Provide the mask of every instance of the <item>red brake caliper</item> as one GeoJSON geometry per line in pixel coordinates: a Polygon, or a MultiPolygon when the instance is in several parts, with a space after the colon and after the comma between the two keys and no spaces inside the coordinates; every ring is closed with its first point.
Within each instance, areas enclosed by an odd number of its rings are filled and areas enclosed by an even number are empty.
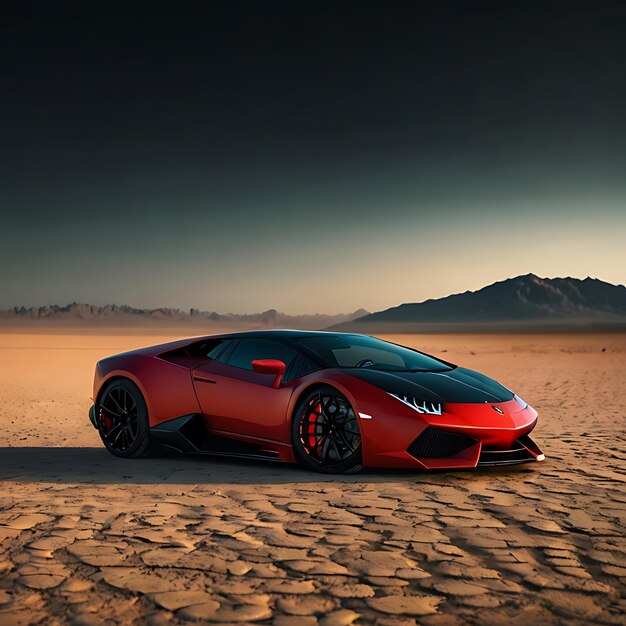
{"type": "MultiPolygon", "coordinates": [[[[318,415],[312,411],[309,416],[308,425],[309,445],[311,448],[315,448],[317,440],[316,428],[318,420],[318,415]]],[[[319,402],[313,409],[321,413],[321,402],[319,402]]]]}
{"type": "Polygon", "coordinates": [[[112,421],[110,417],[108,416],[106,412],[102,412],[102,419],[106,428],[106,430],[107,434],[110,430],[112,425],[112,421]]]}

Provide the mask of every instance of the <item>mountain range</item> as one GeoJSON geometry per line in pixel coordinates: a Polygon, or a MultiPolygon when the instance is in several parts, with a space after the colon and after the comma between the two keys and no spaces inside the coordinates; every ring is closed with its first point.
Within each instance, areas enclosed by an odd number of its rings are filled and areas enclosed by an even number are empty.
{"type": "Polygon", "coordinates": [[[376,332],[410,332],[479,330],[518,330],[604,328],[626,328],[626,286],[612,284],[589,277],[583,280],[572,278],[540,278],[532,273],[494,283],[476,291],[468,291],[437,299],[431,299],[418,303],[407,303],[336,325],[333,329],[376,332]]]}
{"type": "Polygon", "coordinates": [[[477,332],[562,330],[626,330],[626,287],[587,277],[583,280],[572,278],[540,278],[533,273],[497,282],[480,289],[416,303],[407,303],[371,314],[361,308],[353,313],[334,315],[317,314],[307,315],[289,315],[272,309],[256,314],[222,314],[194,309],[186,310],[171,308],[142,309],[124,305],[110,305],[102,306],[74,303],[63,306],[17,307],[0,311],[0,323],[6,326],[48,323],[53,325],[118,326],[158,326],[244,328],[277,328],[328,329],[371,333],[432,332],[477,332]]]}
{"type": "Polygon", "coordinates": [[[101,306],[78,303],[73,303],[66,305],[53,305],[37,307],[15,307],[0,311],[0,323],[26,325],[41,323],[48,323],[52,325],[111,326],[140,326],[144,325],[157,326],[220,326],[232,328],[264,328],[293,327],[307,329],[318,329],[348,321],[367,314],[366,309],[360,309],[352,313],[332,315],[322,314],[298,315],[289,315],[273,309],[254,314],[223,314],[195,309],[184,310],[173,308],[159,308],[153,309],[137,308],[125,305],[109,305],[101,306]]]}

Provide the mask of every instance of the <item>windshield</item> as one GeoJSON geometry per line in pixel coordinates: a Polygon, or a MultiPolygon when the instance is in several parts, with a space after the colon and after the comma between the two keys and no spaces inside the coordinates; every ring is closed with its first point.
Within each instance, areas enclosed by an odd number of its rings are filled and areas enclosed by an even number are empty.
{"type": "Polygon", "coordinates": [[[324,335],[304,337],[297,340],[299,344],[313,352],[330,367],[340,367],[347,368],[358,367],[388,371],[429,371],[433,372],[448,371],[453,368],[444,362],[416,351],[374,338],[360,335],[330,335],[324,335]]]}

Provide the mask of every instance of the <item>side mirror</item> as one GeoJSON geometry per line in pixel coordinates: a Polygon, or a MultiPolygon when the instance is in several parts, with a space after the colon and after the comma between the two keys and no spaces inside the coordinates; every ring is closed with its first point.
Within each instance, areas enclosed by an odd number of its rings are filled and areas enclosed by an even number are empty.
{"type": "Polygon", "coordinates": [[[275,377],[272,387],[276,389],[280,387],[281,382],[286,369],[286,364],[280,360],[270,359],[262,359],[260,360],[254,360],[251,362],[253,370],[258,373],[265,374],[273,374],[275,377]]]}

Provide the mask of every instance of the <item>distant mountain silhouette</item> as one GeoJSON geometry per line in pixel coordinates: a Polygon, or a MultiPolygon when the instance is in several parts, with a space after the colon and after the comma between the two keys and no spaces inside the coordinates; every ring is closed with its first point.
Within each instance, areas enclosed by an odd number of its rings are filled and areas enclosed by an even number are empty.
{"type": "Polygon", "coordinates": [[[15,307],[0,311],[0,324],[9,325],[13,323],[22,324],[50,323],[59,325],[110,326],[140,326],[144,325],[163,326],[200,326],[205,325],[213,327],[217,325],[252,328],[261,328],[294,327],[308,329],[321,329],[330,325],[348,321],[369,314],[366,310],[360,309],[352,313],[332,315],[321,314],[299,315],[288,315],[273,309],[255,314],[222,314],[191,309],[185,311],[174,308],[143,309],[124,305],[110,305],[100,306],[78,303],[72,303],[67,305],[53,305],[37,307],[15,307]]]}
{"type": "Polygon", "coordinates": [[[170,308],[145,309],[122,305],[100,306],[76,303],[36,307],[16,307],[0,311],[0,325],[28,325],[44,323],[63,326],[176,326],[240,328],[300,328],[314,330],[328,328],[335,330],[363,332],[471,332],[549,330],[626,330],[626,287],[591,278],[584,279],[562,278],[549,279],[527,274],[495,283],[473,292],[469,291],[419,303],[409,303],[371,314],[363,309],[348,314],[328,315],[321,314],[289,315],[273,309],[254,314],[220,314],[216,312],[170,308]]]}
{"type": "Polygon", "coordinates": [[[373,313],[333,327],[338,330],[398,329],[415,331],[441,329],[471,329],[512,328],[587,326],[626,325],[626,287],[612,284],[596,279],[557,278],[553,279],[541,278],[533,274],[529,274],[495,283],[473,292],[469,291],[438,299],[432,299],[419,303],[408,303],[379,312],[373,313]]]}

